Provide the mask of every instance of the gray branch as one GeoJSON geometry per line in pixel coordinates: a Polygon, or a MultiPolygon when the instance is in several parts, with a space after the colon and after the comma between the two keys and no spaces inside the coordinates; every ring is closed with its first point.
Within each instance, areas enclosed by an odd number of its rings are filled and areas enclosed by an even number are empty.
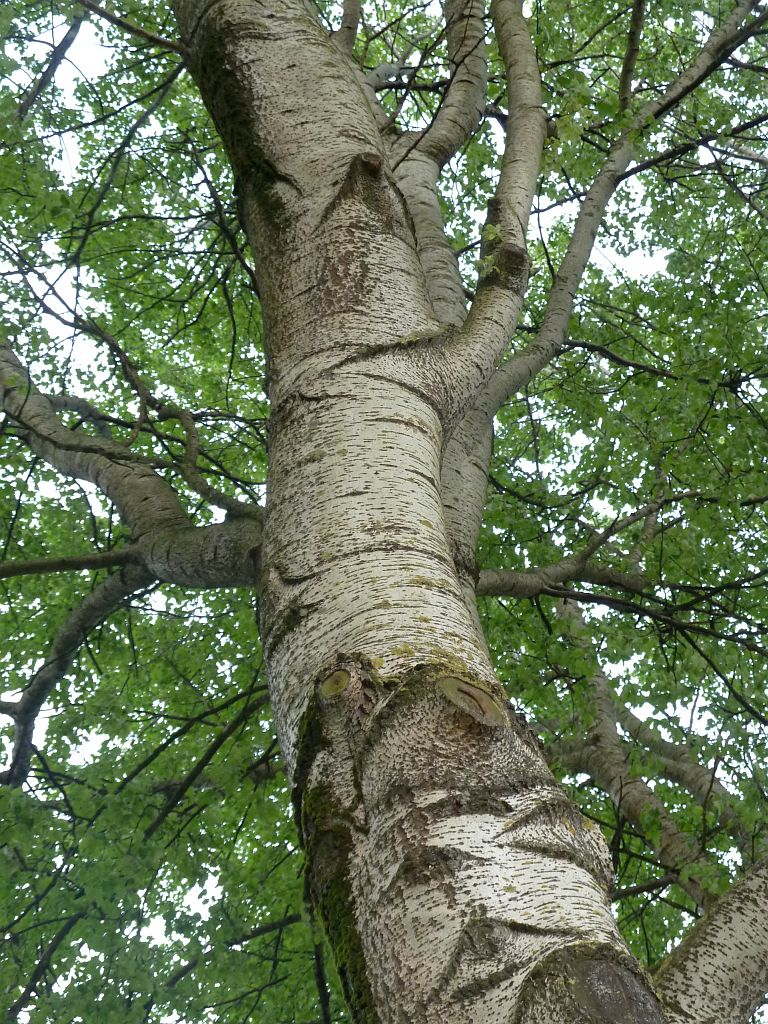
{"type": "Polygon", "coordinates": [[[17,702],[3,702],[0,710],[14,718],[15,730],[12,756],[9,768],[0,774],[0,784],[20,786],[29,773],[34,726],[38,713],[54,688],[64,677],[73,663],[77,651],[89,634],[117,609],[123,606],[135,593],[148,587],[154,582],[154,577],[142,566],[127,566],[100,583],[71,613],[56,635],[43,664],[35,673],[17,702]]]}
{"type": "Polygon", "coordinates": [[[628,167],[633,155],[633,137],[673,108],[704,80],[742,43],[768,20],[768,10],[746,25],[745,20],[757,4],[754,0],[741,0],[719,28],[715,29],[688,68],[673,81],[659,98],[644,105],[616,141],[582,203],[566,253],[555,277],[541,327],[533,342],[507,359],[493,376],[481,400],[491,415],[556,356],[565,342],[577,292],[590,258],[595,240],[609,202],[628,167]]]}

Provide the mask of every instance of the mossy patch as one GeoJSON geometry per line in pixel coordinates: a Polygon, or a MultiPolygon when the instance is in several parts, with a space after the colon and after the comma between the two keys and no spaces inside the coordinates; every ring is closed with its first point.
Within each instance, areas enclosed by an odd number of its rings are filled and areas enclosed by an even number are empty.
{"type": "Polygon", "coordinates": [[[307,885],[308,895],[320,918],[328,936],[348,1007],[356,1024],[378,1024],[379,1018],[370,987],[364,953],[356,920],[349,874],[353,837],[342,808],[338,807],[328,786],[318,785],[307,792],[303,800],[301,833],[307,858],[307,885]]]}

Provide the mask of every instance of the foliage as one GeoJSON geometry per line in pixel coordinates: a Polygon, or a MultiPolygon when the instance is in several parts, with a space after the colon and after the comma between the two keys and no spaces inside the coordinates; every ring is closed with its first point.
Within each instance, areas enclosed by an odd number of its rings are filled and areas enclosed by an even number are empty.
{"type": "MultiPolygon", "coordinates": [[[[531,570],[584,550],[600,535],[589,566],[625,574],[625,586],[585,576],[548,584],[533,598],[486,597],[480,608],[494,658],[511,697],[534,723],[577,802],[603,828],[615,860],[617,914],[632,951],[653,968],[698,912],[689,879],[716,895],[765,850],[767,601],[766,254],[765,38],[757,35],[636,140],[636,158],[607,214],[574,307],[566,348],[498,415],[480,567],[531,570]],[[594,677],[602,674],[651,735],[638,736],[620,715],[617,738],[627,762],[697,849],[694,863],[670,865],[659,854],[660,818],[629,821],[573,753],[595,734],[594,677]],[[713,778],[709,789],[682,784],[672,751],[713,778]],[[578,623],[562,614],[564,598],[580,608],[578,623]]],[[[31,775],[23,788],[0,787],[1,929],[7,952],[0,969],[12,1021],[158,1021],[342,1021],[344,1009],[320,934],[304,907],[302,867],[266,700],[252,598],[246,588],[199,591],[149,587],[92,633],[38,721],[31,775]]],[[[267,410],[259,305],[225,155],[177,50],[172,14],[165,4],[121,5],[122,26],[67,0],[22,1],[0,9],[4,40],[0,102],[6,126],[0,157],[1,330],[44,393],[80,395],[99,409],[64,408],[60,416],[87,437],[110,433],[170,480],[196,524],[221,521],[223,507],[184,473],[184,423],[149,406],[123,355],[154,400],[191,411],[200,436],[199,475],[220,495],[256,503],[264,496],[267,410]],[[59,46],[73,23],[79,30],[66,54],[59,46]]],[[[627,109],[617,104],[631,10],[626,4],[537,0],[528,13],[551,124],[531,234],[534,274],[516,345],[536,332],[582,196],[632,113],[688,64],[722,10],[719,2],[648,5],[627,109]]],[[[96,487],[63,478],[31,452],[9,416],[0,427],[2,563],[115,550],[126,532],[96,487]]],[[[379,94],[393,120],[406,127],[428,125],[439,107],[450,75],[438,11],[377,1],[365,4],[355,55],[363,69],[394,65],[379,94]]],[[[10,699],[35,672],[58,627],[109,570],[0,576],[3,692],[10,699]]],[[[491,44],[486,119],[440,179],[442,209],[470,292],[476,283],[482,219],[496,177],[506,104],[502,65],[491,44]]],[[[317,14],[332,29],[341,12],[322,2],[317,14]]]]}

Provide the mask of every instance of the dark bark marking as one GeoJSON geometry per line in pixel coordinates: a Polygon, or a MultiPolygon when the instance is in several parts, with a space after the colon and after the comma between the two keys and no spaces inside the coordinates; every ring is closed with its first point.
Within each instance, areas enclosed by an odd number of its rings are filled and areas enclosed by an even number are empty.
{"type": "Polygon", "coordinates": [[[664,1024],[664,1017],[650,985],[640,973],[625,962],[621,962],[613,951],[570,946],[553,955],[532,975],[521,996],[520,1011],[515,1018],[515,1024],[549,1024],[555,1018],[559,1024],[664,1024]]]}

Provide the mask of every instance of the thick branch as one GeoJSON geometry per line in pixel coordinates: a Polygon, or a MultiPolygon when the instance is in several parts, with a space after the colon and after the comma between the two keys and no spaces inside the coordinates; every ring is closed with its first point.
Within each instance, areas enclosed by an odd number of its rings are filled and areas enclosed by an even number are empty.
{"type": "MultiPolygon", "coordinates": [[[[32,450],[63,475],[94,483],[114,504],[136,543],[134,551],[153,578],[183,586],[210,587],[253,585],[258,581],[258,564],[261,536],[260,509],[231,499],[237,518],[203,527],[193,527],[174,490],[153,469],[124,446],[105,438],[83,435],[62,425],[47,397],[35,389],[24,367],[7,345],[0,346],[0,400],[7,413],[19,424],[22,435],[32,450]]],[[[197,431],[191,415],[174,407],[162,407],[165,414],[180,417],[188,431],[186,476],[202,490],[210,490],[194,465],[197,431]]],[[[212,500],[222,504],[222,497],[214,491],[212,500]]]]}
{"type": "Polygon", "coordinates": [[[661,764],[661,771],[665,778],[686,788],[702,807],[715,813],[721,823],[738,843],[743,855],[749,856],[755,843],[753,834],[745,826],[739,814],[739,800],[730,793],[716,776],[715,771],[699,761],[694,751],[686,743],[674,743],[666,740],[647,722],[642,721],[622,701],[616,701],[616,711],[618,720],[624,730],[636,741],[646,747],[661,764]]]}
{"type": "Polygon", "coordinates": [[[187,523],[187,517],[171,487],[149,467],[141,462],[125,447],[107,439],[85,436],[63,426],[47,398],[34,387],[25,368],[8,345],[0,344],[0,402],[9,416],[19,425],[22,435],[32,450],[62,475],[92,482],[113,502],[135,539],[162,524],[166,526],[179,526],[187,523]]]}
{"type": "Polygon", "coordinates": [[[590,541],[581,551],[565,557],[557,563],[522,572],[507,570],[487,570],[483,571],[482,590],[478,586],[478,592],[486,595],[526,597],[537,596],[552,587],[572,579],[622,588],[635,593],[642,593],[647,587],[649,581],[638,572],[629,573],[607,567],[589,565],[589,559],[618,533],[641,521],[653,521],[660,508],[666,503],[689,496],[687,491],[683,493],[649,503],[626,516],[618,518],[602,531],[596,532],[590,541]],[[509,594],[506,588],[515,592],[509,594]]]}
{"type": "Polygon", "coordinates": [[[494,197],[489,205],[480,258],[481,272],[476,296],[463,329],[457,340],[457,348],[482,366],[482,380],[475,381],[478,386],[486,380],[509,342],[520,314],[528,281],[529,261],[527,254],[526,233],[546,132],[546,116],[542,105],[540,76],[535,51],[519,0],[494,0],[491,9],[499,45],[505,66],[508,98],[508,114],[505,145],[499,182],[494,197]]]}
{"type": "MultiPolygon", "coordinates": [[[[581,206],[567,252],[553,283],[543,323],[534,341],[511,356],[493,373],[462,420],[452,428],[444,471],[444,503],[447,509],[475,508],[483,503],[485,486],[484,474],[470,473],[462,452],[471,452],[481,438],[488,436],[493,417],[499,408],[556,356],[565,342],[576,295],[605,210],[631,159],[633,135],[681,100],[692,87],[712,72],[739,43],[765,20],[765,13],[745,28],[741,24],[755,4],[744,0],[711,36],[689,68],[670,85],[660,99],[648,104],[639,112],[613,148],[581,206]],[[484,416],[488,425],[483,431],[478,423],[484,416]]],[[[534,77],[535,59],[519,6],[510,4],[493,5],[501,26],[502,13],[509,15],[512,28],[506,32],[499,30],[500,42],[518,40],[508,51],[503,49],[511,89],[516,68],[521,81],[520,96],[529,103],[519,102],[516,112],[510,94],[510,116],[507,128],[508,139],[529,137],[536,140],[543,129],[543,111],[537,112],[539,89],[534,77]]],[[[458,340],[469,353],[478,345],[486,354],[499,352],[515,327],[527,281],[521,262],[519,274],[508,294],[502,287],[480,288],[458,340]]],[[[521,199],[535,187],[530,149],[524,151],[519,161],[512,159],[513,148],[508,144],[504,159],[511,169],[508,180],[502,171],[498,194],[507,192],[510,213],[522,217],[520,227],[523,239],[529,210],[521,199]]],[[[511,577],[486,581],[487,586],[509,587],[511,592],[535,582],[511,577]]],[[[470,538],[465,524],[459,529],[464,550],[474,550],[478,537],[470,538]]],[[[489,207],[489,224],[494,224],[495,210],[489,207]]],[[[488,364],[479,356],[474,368],[488,364]]]]}
{"type": "Polygon", "coordinates": [[[466,312],[464,291],[456,255],[445,234],[436,186],[441,169],[478,127],[484,110],[486,83],[484,0],[450,0],[443,4],[452,77],[441,97],[436,115],[426,130],[416,135],[407,132],[392,145],[392,157],[395,176],[412,218],[421,262],[435,314],[440,322],[458,326],[463,322],[466,312]]]}
{"type": "MultiPolygon", "coordinates": [[[[599,788],[609,795],[617,808],[630,821],[655,849],[661,865],[680,876],[679,883],[700,906],[708,905],[709,897],[706,886],[696,878],[692,866],[701,858],[704,851],[692,836],[679,830],[664,805],[647,783],[632,768],[628,747],[618,734],[613,691],[610,682],[598,666],[588,682],[594,717],[585,739],[572,744],[562,744],[558,751],[558,758],[568,770],[587,773],[599,788]]],[[[561,606],[561,616],[569,625],[574,642],[582,646],[589,644],[587,628],[579,611],[565,601],[561,606]]]]}
{"type": "Polygon", "coordinates": [[[410,133],[403,136],[393,152],[394,161],[398,163],[417,150],[441,168],[453,156],[472,134],[480,123],[485,107],[486,76],[484,0],[446,0],[443,4],[449,58],[452,74],[437,111],[427,129],[415,136],[410,133]]]}
{"type": "Polygon", "coordinates": [[[445,233],[442,214],[436,188],[440,168],[435,160],[417,150],[395,167],[395,177],[411,217],[416,238],[418,257],[424,272],[427,288],[436,319],[442,323],[460,327],[466,316],[465,294],[456,254],[445,233]]]}
{"type": "Polygon", "coordinates": [[[530,598],[543,594],[553,586],[569,581],[585,582],[627,590],[633,593],[641,593],[648,587],[648,580],[640,574],[629,573],[602,566],[589,566],[583,563],[580,556],[570,556],[557,563],[526,571],[484,569],[480,572],[476,591],[478,596],[530,598]]]}
{"type": "Polygon", "coordinates": [[[764,860],[754,866],[745,878],[720,897],[711,909],[691,930],[683,942],[665,962],[654,979],[656,991],[665,1007],[669,1024],[704,1024],[711,1021],[720,1024],[746,1024],[757,1007],[763,1002],[768,991],[768,861],[764,860]]]}
{"type": "Polygon", "coordinates": [[[488,470],[492,453],[492,431],[488,419],[480,413],[464,418],[461,429],[450,438],[444,450],[441,468],[441,496],[451,553],[467,608],[476,623],[478,635],[484,637],[478,613],[476,595],[477,573],[477,543],[483,521],[488,470]]]}
{"type": "Polygon", "coordinates": [[[352,53],[354,47],[361,15],[361,0],[344,0],[341,23],[338,29],[332,33],[332,37],[338,46],[345,52],[352,53]]]}

